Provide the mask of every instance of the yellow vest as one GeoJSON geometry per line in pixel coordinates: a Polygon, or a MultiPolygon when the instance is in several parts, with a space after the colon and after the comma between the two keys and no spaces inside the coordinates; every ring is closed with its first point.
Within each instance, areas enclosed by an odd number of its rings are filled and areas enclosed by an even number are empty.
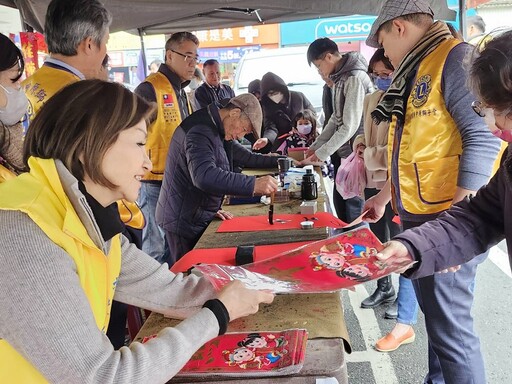
{"type": "MultiPolygon", "coordinates": [[[[34,74],[23,81],[22,85],[29,101],[29,107],[28,112],[29,120],[32,121],[46,101],[67,85],[81,80],[74,74],[65,70],[51,67],[51,66],[44,65],[34,73],[34,74]]],[[[145,223],[142,211],[135,203],[122,200],[119,204],[119,211],[123,222],[127,225],[137,229],[142,229],[145,223]]]]}
{"type": "Polygon", "coordinates": [[[4,166],[0,165],[0,183],[4,183],[3,182],[11,179],[16,177],[16,175],[4,166]]]}
{"type": "Polygon", "coordinates": [[[462,140],[456,125],[445,106],[441,86],[443,67],[449,52],[461,42],[456,39],[450,39],[443,42],[420,63],[412,90],[407,102],[405,121],[402,133],[397,133],[397,120],[394,116],[390,125],[388,143],[388,168],[392,178],[393,204],[395,211],[420,215],[438,213],[449,208],[456,191],[459,167],[459,158],[462,152],[462,140]],[[398,195],[401,201],[394,201],[398,195]]]}
{"type": "Polygon", "coordinates": [[[65,70],[44,65],[32,75],[22,82],[22,86],[29,101],[28,114],[29,120],[32,121],[45,102],[64,87],[81,79],[78,76],[65,70]]]}
{"type": "MultiPolygon", "coordinates": [[[[182,118],[178,100],[176,93],[172,85],[166,76],[160,72],[158,72],[148,76],[145,81],[151,83],[155,91],[158,109],[157,117],[148,130],[148,135],[146,147],[148,150],[148,155],[152,162],[152,171],[147,173],[144,180],[155,180],[162,181],[163,177],[168,149],[173,135],[176,129],[182,122],[182,118]]],[[[190,114],[192,111],[187,100],[187,106],[190,114]]]]}
{"type": "MultiPolygon", "coordinates": [[[[0,184],[0,210],[16,210],[26,213],[43,231],[52,241],[68,253],[75,263],[81,286],[88,300],[99,330],[106,332],[110,316],[110,310],[121,265],[121,249],[120,234],[112,238],[110,252],[106,255],[94,243],[73,207],[61,184],[54,161],[41,159],[33,157],[29,159],[30,172],[21,175],[10,181],[0,184]]],[[[0,383],[47,383],[44,377],[5,340],[0,340],[0,383]]]]}

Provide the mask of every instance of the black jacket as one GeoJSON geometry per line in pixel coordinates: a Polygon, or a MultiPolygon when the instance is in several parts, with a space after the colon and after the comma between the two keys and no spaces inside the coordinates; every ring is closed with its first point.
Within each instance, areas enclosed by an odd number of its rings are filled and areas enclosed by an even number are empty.
{"type": "Polygon", "coordinates": [[[264,118],[263,137],[268,138],[269,142],[264,152],[273,151],[277,150],[285,139],[276,139],[289,132],[292,127],[292,121],[296,114],[306,109],[310,109],[311,111],[315,112],[314,108],[304,94],[300,92],[290,91],[289,90],[283,79],[273,73],[269,72],[262,77],[261,84],[261,92],[262,96],[261,103],[264,118]],[[284,99],[281,103],[277,104],[267,97],[270,90],[281,91],[284,95],[284,99]]]}
{"type": "Polygon", "coordinates": [[[255,177],[233,172],[234,165],[258,168],[270,168],[277,167],[277,157],[260,155],[252,153],[236,141],[224,141],[225,134],[218,108],[214,103],[205,108],[198,110],[184,120],[174,133],[168,152],[162,186],[156,210],[157,223],[165,230],[189,239],[197,239],[212,220],[219,209],[225,194],[233,194],[251,197],[254,189],[255,177]]]}
{"type": "Polygon", "coordinates": [[[225,99],[230,99],[235,97],[234,91],[229,86],[224,84],[220,84],[218,88],[214,88],[205,82],[195,90],[195,98],[199,108],[204,108],[213,102],[217,103],[225,99]]]}

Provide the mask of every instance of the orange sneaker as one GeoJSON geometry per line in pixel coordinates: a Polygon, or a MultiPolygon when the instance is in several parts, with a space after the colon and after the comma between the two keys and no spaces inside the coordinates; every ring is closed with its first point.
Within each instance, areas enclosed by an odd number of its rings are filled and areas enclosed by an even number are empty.
{"type": "Polygon", "coordinates": [[[390,352],[395,350],[399,348],[403,344],[407,344],[411,343],[415,341],[415,333],[412,327],[408,331],[400,337],[396,338],[391,332],[384,337],[378,340],[375,346],[375,350],[382,352],[390,352]]]}

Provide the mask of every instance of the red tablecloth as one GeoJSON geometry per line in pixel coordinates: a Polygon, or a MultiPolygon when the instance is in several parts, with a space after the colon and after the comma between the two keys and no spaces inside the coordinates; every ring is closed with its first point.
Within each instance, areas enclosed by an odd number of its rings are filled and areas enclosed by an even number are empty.
{"type": "MultiPolygon", "coordinates": [[[[176,272],[174,273],[187,271],[191,267],[199,263],[217,264],[226,265],[235,265],[235,259],[236,247],[232,247],[228,248],[196,249],[191,251],[186,254],[172,266],[171,271],[176,272]]],[[[254,261],[261,261],[277,255],[281,253],[301,246],[312,242],[310,241],[303,242],[299,242],[280,244],[255,246],[254,255],[254,261]]]]}

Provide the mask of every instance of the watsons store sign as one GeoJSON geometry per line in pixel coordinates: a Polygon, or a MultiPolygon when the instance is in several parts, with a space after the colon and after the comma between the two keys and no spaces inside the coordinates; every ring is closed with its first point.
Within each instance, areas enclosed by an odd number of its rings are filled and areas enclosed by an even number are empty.
{"type": "Polygon", "coordinates": [[[345,17],[304,21],[298,22],[282,23],[280,29],[282,46],[302,44],[308,44],[320,37],[327,37],[336,41],[365,40],[371,29],[372,24],[377,17],[371,16],[353,16],[351,17],[345,17]]]}
{"type": "Polygon", "coordinates": [[[357,22],[347,22],[344,20],[337,20],[333,21],[329,20],[318,23],[315,33],[317,37],[328,37],[333,39],[338,38],[343,38],[366,37],[369,33],[371,29],[372,23],[367,21],[357,22]]]}

